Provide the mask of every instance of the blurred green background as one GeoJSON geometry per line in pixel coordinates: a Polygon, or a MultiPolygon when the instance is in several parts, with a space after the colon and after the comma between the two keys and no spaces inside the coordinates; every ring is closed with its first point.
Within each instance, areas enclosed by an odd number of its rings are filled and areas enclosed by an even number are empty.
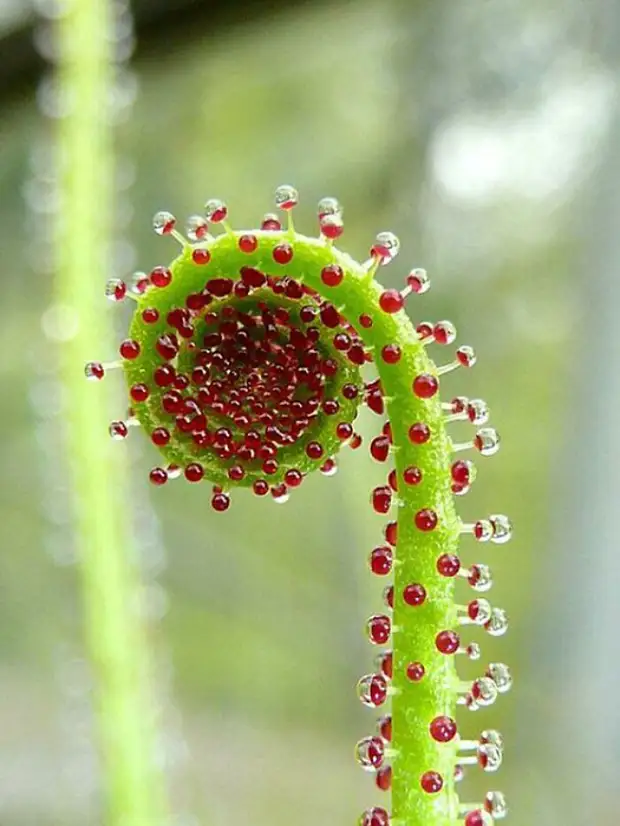
{"type": "MultiPolygon", "coordinates": [[[[116,131],[119,163],[118,238],[112,249],[92,250],[109,260],[110,276],[164,263],[177,252],[173,243],[153,236],[149,217],[161,207],[183,218],[214,196],[227,199],[235,226],[254,226],[271,206],[275,185],[294,182],[302,195],[296,223],[310,232],[318,197],[335,194],[345,205],[345,249],[362,258],[377,230],[392,229],[402,238],[401,256],[380,274],[387,285],[397,286],[411,266],[426,266],[434,282],[430,294],[407,304],[413,318],[450,318],[480,357],[474,372],[447,377],[446,392],[487,399],[504,448],[493,462],[481,459],[477,484],[458,507],[465,520],[505,510],[517,526],[512,544],[491,548],[463,540],[464,560],[489,562],[496,578],[491,600],[508,610],[512,628],[502,640],[482,639],[484,661],[505,660],[514,670],[515,689],[490,709],[467,715],[466,732],[497,726],[506,736],[506,758],[500,776],[466,776],[462,797],[475,801],[488,787],[505,790],[516,824],[617,824],[620,739],[618,645],[617,472],[620,335],[618,275],[620,6],[601,1],[436,3],[404,0],[234,4],[209,16],[208,3],[179,3],[176,18],[138,32],[139,48],[118,92],[127,107],[116,131]]],[[[151,613],[166,761],[178,826],[349,824],[380,795],[352,759],[353,743],[373,727],[373,716],[355,700],[355,680],[371,668],[373,653],[361,631],[365,616],[380,608],[382,583],[371,580],[365,559],[382,531],[368,504],[369,490],[381,476],[364,450],[343,452],[336,478],[310,478],[285,507],[239,492],[225,516],[212,514],[204,488],[180,483],[153,492],[145,479],[154,457],[139,431],[124,446],[110,442],[110,450],[130,450],[134,495],[125,507],[135,515],[151,613]]],[[[2,826],[97,824],[99,783],[89,709],[89,674],[84,659],[69,487],[62,438],[62,392],[54,369],[63,336],[52,297],[49,238],[44,229],[55,199],[47,176],[49,127],[42,113],[55,105],[47,90],[7,77],[0,122],[0,244],[3,258],[0,415],[4,462],[0,491],[0,818],[2,826]]],[[[9,39],[42,9],[5,2],[0,25],[9,39]]],[[[111,307],[101,294],[101,313],[117,313],[120,337],[130,310],[111,307]]],[[[379,426],[370,413],[359,424],[367,443],[379,426]]],[[[46,52],[46,28],[37,23],[37,43],[46,52]]],[[[118,411],[123,414],[124,394],[118,377],[118,411]]]]}

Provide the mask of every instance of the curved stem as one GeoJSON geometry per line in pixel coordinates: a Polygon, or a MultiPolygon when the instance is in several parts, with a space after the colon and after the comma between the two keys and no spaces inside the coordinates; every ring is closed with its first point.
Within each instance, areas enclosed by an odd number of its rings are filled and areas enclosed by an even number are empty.
{"type": "Polygon", "coordinates": [[[64,346],[62,367],[66,394],[66,416],[80,550],[86,640],[95,679],[95,705],[99,720],[106,816],[107,826],[160,826],[165,820],[164,792],[155,765],[154,703],[149,684],[150,665],[142,620],[143,614],[137,563],[128,517],[127,474],[121,456],[99,437],[107,430],[108,412],[99,393],[85,388],[77,366],[111,338],[111,330],[101,303],[101,285],[105,280],[106,257],[104,253],[109,238],[113,172],[110,128],[106,112],[112,77],[110,8],[106,0],[82,0],[68,4],[66,15],[58,22],[59,61],[57,79],[61,96],[69,102],[70,114],[58,122],[56,147],[59,165],[61,203],[56,228],[57,279],[56,300],[74,317],[78,333],[64,346]]]}
{"type": "MultiPolygon", "coordinates": [[[[226,233],[209,243],[210,258],[206,266],[194,264],[189,246],[171,266],[172,280],[164,289],[149,290],[141,299],[130,332],[140,344],[140,357],[125,364],[128,383],[146,381],[160,361],[155,344],[165,327],[168,309],[184,305],[186,295],[202,289],[208,278],[237,278],[242,267],[251,266],[270,276],[288,275],[326,297],[357,330],[365,345],[373,350],[390,416],[400,499],[394,599],[393,632],[394,667],[393,740],[392,819],[401,826],[452,826],[459,815],[453,776],[458,739],[443,744],[433,740],[428,727],[435,716],[455,717],[457,681],[453,656],[439,653],[435,641],[439,632],[456,628],[456,610],[453,598],[454,581],[437,573],[437,560],[442,553],[455,553],[459,532],[450,483],[451,454],[438,395],[420,399],[413,391],[413,380],[421,374],[438,375],[406,313],[385,313],[379,301],[383,289],[367,270],[323,240],[294,235],[294,256],[283,265],[274,262],[274,247],[291,240],[289,232],[253,232],[257,239],[256,250],[249,255],[239,250],[239,233],[226,233]],[[416,608],[405,603],[402,593],[408,584],[422,584],[427,594],[424,604],[416,608]],[[344,271],[340,284],[329,288],[321,279],[322,268],[336,264],[344,271]],[[423,444],[414,444],[409,437],[409,427],[419,421],[430,428],[430,439],[423,444]],[[431,794],[422,788],[421,779],[426,772],[437,772],[444,782],[441,790],[431,794]],[[415,515],[428,508],[437,516],[437,526],[426,531],[416,526],[415,515]],[[380,359],[383,346],[398,345],[402,358],[394,365],[380,359]],[[423,679],[414,683],[406,676],[409,662],[421,662],[426,670],[423,679]],[[417,466],[422,473],[421,483],[407,486],[402,474],[408,466],[417,466]],[[160,324],[144,325],[140,313],[148,306],[160,310],[160,324]],[[372,319],[371,327],[359,324],[361,314],[372,319]]],[[[149,402],[136,406],[136,413],[148,433],[157,425],[161,409],[156,386],[149,402]]],[[[176,451],[168,454],[170,461],[192,461],[176,451]]],[[[208,466],[208,479],[217,481],[218,466],[208,466]]],[[[281,481],[283,471],[273,476],[273,482],[281,481]]],[[[337,426],[325,420],[324,428],[337,426]]],[[[188,451],[197,450],[189,441],[188,451]]]]}

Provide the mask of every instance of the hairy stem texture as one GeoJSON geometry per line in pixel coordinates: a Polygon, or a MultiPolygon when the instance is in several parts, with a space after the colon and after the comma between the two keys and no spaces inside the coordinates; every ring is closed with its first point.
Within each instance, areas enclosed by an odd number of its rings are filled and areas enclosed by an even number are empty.
{"type": "MultiPolygon", "coordinates": [[[[399,480],[398,538],[395,556],[393,631],[394,668],[392,705],[393,737],[392,819],[395,823],[411,826],[454,826],[457,819],[457,801],[453,779],[457,742],[438,742],[429,735],[429,723],[440,715],[455,716],[457,683],[453,657],[438,652],[435,640],[439,632],[456,628],[456,611],[453,597],[454,579],[439,575],[436,564],[440,554],[455,553],[459,531],[450,485],[451,452],[438,395],[421,399],[411,390],[414,378],[422,374],[436,375],[435,368],[405,312],[386,313],[378,303],[383,289],[370,271],[323,241],[284,231],[256,231],[257,249],[251,255],[238,249],[241,233],[227,232],[207,244],[211,258],[206,266],[194,264],[190,246],[171,264],[172,281],[163,289],[149,289],[139,302],[130,333],[140,347],[140,356],[124,363],[129,386],[147,382],[152,389],[148,400],[135,406],[135,413],[149,433],[156,427],[169,427],[169,418],[160,410],[161,391],[150,381],[154,369],[163,361],[157,352],[157,339],[167,328],[166,315],[172,306],[184,306],[186,295],[202,290],[206,279],[237,279],[242,268],[250,266],[275,279],[285,274],[327,298],[356,330],[366,346],[374,355],[391,424],[394,456],[399,480]],[[405,587],[417,583],[423,584],[428,596],[419,608],[406,604],[403,598],[405,587]],[[429,794],[421,789],[421,777],[428,772],[438,772],[444,780],[441,793],[429,794]],[[438,516],[436,529],[426,532],[415,527],[415,514],[429,508],[438,516]],[[416,421],[429,426],[431,437],[425,444],[413,444],[408,430],[416,421]],[[322,269],[333,264],[341,268],[344,277],[338,285],[327,287],[321,277],[322,269]],[[274,260],[274,248],[289,242],[294,243],[294,255],[285,267],[274,260]],[[398,345],[402,357],[392,365],[377,356],[385,345],[398,345]],[[423,481],[417,485],[402,484],[403,471],[413,465],[422,472],[423,481]],[[417,683],[407,678],[407,665],[416,661],[424,663],[425,677],[417,683]],[[159,322],[145,325],[141,313],[147,308],[159,310],[159,322]],[[371,318],[372,324],[366,327],[357,324],[361,314],[371,318]]],[[[164,456],[182,466],[197,461],[199,451],[190,438],[163,448],[164,456]]],[[[225,464],[217,458],[200,456],[206,479],[230,487],[225,464]]],[[[312,465],[302,448],[284,461],[269,482],[281,482],[292,465],[306,472],[312,465]]],[[[324,415],[321,425],[321,440],[331,447],[337,421],[324,415]]],[[[250,468],[241,484],[250,484],[255,476],[250,468]]],[[[345,373],[339,384],[350,379],[345,373]]]]}

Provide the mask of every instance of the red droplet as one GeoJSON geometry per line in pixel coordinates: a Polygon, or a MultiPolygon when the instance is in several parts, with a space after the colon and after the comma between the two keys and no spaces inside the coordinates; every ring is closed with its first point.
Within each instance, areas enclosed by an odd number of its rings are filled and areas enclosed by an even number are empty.
{"type": "Polygon", "coordinates": [[[396,547],[397,543],[397,535],[398,531],[397,526],[397,522],[393,521],[394,522],[388,522],[385,529],[385,536],[386,540],[392,547],[396,547]]]}
{"type": "Polygon", "coordinates": [[[352,384],[344,384],[341,390],[343,397],[349,400],[354,400],[359,395],[359,391],[358,387],[352,384]]]}
{"type": "Polygon", "coordinates": [[[426,599],[426,589],[421,584],[413,583],[406,586],[403,592],[403,598],[406,604],[415,607],[422,605],[426,599]]]}
{"type": "Polygon", "coordinates": [[[161,387],[169,386],[174,381],[176,374],[174,367],[171,365],[165,364],[156,368],[153,373],[153,378],[156,384],[161,387]]]}
{"type": "Polygon", "coordinates": [[[433,334],[433,325],[428,322],[420,322],[416,327],[416,331],[418,335],[422,339],[431,338],[433,334]]]}
{"type": "Polygon", "coordinates": [[[389,639],[391,631],[391,623],[390,618],[386,615],[375,615],[370,617],[367,623],[367,631],[369,640],[374,644],[379,645],[385,644],[389,639]]]}
{"type": "Polygon", "coordinates": [[[457,575],[460,569],[460,561],[459,557],[453,554],[442,554],[437,560],[436,566],[438,571],[442,576],[449,577],[453,577],[457,575]]]}
{"type": "Polygon", "coordinates": [[[146,400],[149,396],[150,392],[148,386],[143,383],[138,383],[131,386],[129,393],[133,401],[138,402],[142,402],[146,400]]]}
{"type": "Polygon", "coordinates": [[[257,288],[262,286],[266,283],[267,279],[266,275],[258,269],[244,266],[240,270],[241,279],[248,287],[257,288]]]}
{"type": "Polygon", "coordinates": [[[142,318],[145,324],[149,324],[156,323],[159,318],[159,313],[157,309],[153,308],[147,308],[142,311],[142,318]]]}
{"type": "Polygon", "coordinates": [[[359,317],[359,322],[362,327],[367,329],[372,327],[373,321],[371,317],[367,314],[361,314],[359,317]]]}
{"type": "Polygon", "coordinates": [[[269,490],[269,484],[264,480],[258,479],[253,484],[253,490],[255,494],[259,496],[263,496],[267,494],[269,490]]]}
{"type": "Polygon", "coordinates": [[[386,715],[378,720],[378,730],[381,737],[386,741],[390,742],[392,738],[392,720],[391,715],[386,715]]]}
{"type": "Polygon", "coordinates": [[[337,425],[336,430],[336,436],[343,441],[350,439],[353,434],[353,428],[351,424],[347,422],[342,422],[337,425]]]}
{"type": "Polygon", "coordinates": [[[315,460],[320,459],[323,455],[324,451],[322,446],[319,442],[313,441],[307,444],[305,451],[309,458],[315,460]]]}
{"type": "Polygon", "coordinates": [[[159,288],[165,287],[169,285],[172,279],[172,273],[167,267],[159,266],[153,269],[150,274],[150,280],[153,285],[159,288]]]}
{"type": "Polygon", "coordinates": [[[288,244],[281,244],[274,247],[272,255],[274,260],[278,263],[283,265],[288,263],[292,260],[293,256],[293,248],[288,244]]]}
{"type": "Polygon", "coordinates": [[[285,474],[285,480],[286,484],[290,487],[297,487],[301,484],[303,480],[303,476],[301,472],[297,469],[289,469],[285,474]]]}
{"type": "Polygon", "coordinates": [[[197,482],[201,481],[204,476],[204,470],[202,466],[198,463],[190,463],[185,469],[184,473],[187,480],[191,482],[197,482]]]}
{"type": "Polygon", "coordinates": [[[383,675],[389,679],[391,679],[393,675],[393,654],[391,650],[380,653],[377,659],[377,664],[383,675]]]}
{"type": "Polygon", "coordinates": [[[258,243],[256,236],[249,234],[244,235],[240,236],[238,243],[240,250],[248,254],[253,252],[257,249],[258,243]]]}
{"type": "Polygon", "coordinates": [[[454,482],[460,485],[467,485],[470,483],[471,475],[471,463],[468,461],[459,460],[459,461],[454,462],[451,468],[451,476],[454,482]]]}
{"type": "Polygon", "coordinates": [[[362,344],[358,343],[354,343],[349,349],[347,353],[347,358],[353,363],[360,366],[364,364],[367,359],[367,355],[362,344]]]}
{"type": "Polygon", "coordinates": [[[457,730],[456,722],[450,716],[438,716],[432,720],[429,727],[432,738],[438,742],[449,742],[456,736],[457,730]]]}
{"type": "Polygon", "coordinates": [[[213,509],[217,512],[224,512],[229,508],[230,504],[230,497],[226,494],[220,492],[214,494],[211,500],[211,505],[213,509]]]}
{"type": "Polygon", "coordinates": [[[374,548],[370,555],[370,568],[373,573],[380,576],[384,576],[390,573],[393,561],[393,553],[390,547],[386,546],[381,546],[374,548]]]}
{"type": "Polygon", "coordinates": [[[263,463],[262,468],[263,472],[268,475],[272,475],[276,473],[279,467],[279,463],[274,459],[266,459],[263,463]]]}
{"type": "Polygon", "coordinates": [[[387,486],[380,486],[373,490],[371,499],[373,508],[377,513],[384,514],[390,510],[392,495],[391,489],[387,486]]]}
{"type": "Polygon", "coordinates": [[[231,278],[214,278],[207,281],[206,288],[211,294],[217,297],[224,297],[228,295],[232,292],[233,282],[231,278]]]}
{"type": "Polygon", "coordinates": [[[393,491],[397,492],[398,488],[398,479],[396,470],[392,469],[388,475],[388,483],[390,487],[393,491]]]}
{"type": "Polygon", "coordinates": [[[334,336],[333,341],[335,348],[341,351],[345,351],[350,348],[351,344],[351,340],[349,335],[345,333],[339,333],[334,336]]]}
{"type": "Polygon", "coordinates": [[[414,519],[416,527],[421,531],[427,532],[435,529],[438,523],[438,518],[436,513],[434,510],[425,508],[417,512],[414,519]]]}
{"type": "Polygon", "coordinates": [[[423,664],[419,662],[412,662],[408,664],[406,672],[408,679],[413,682],[418,682],[424,677],[425,673],[425,669],[423,664]]]}
{"type": "Polygon", "coordinates": [[[261,224],[261,229],[266,230],[275,231],[279,231],[282,227],[280,222],[276,215],[270,213],[265,215],[261,224]]]}
{"type": "Polygon", "coordinates": [[[229,468],[228,473],[228,477],[233,481],[239,481],[243,479],[245,475],[245,469],[240,465],[234,465],[229,468]]]}
{"type": "Polygon", "coordinates": [[[358,826],[389,826],[390,820],[388,812],[384,809],[380,807],[375,807],[365,810],[359,820],[358,826]]]}
{"type": "Polygon", "coordinates": [[[443,630],[436,637],[436,646],[439,651],[444,654],[451,654],[455,653],[459,646],[460,642],[459,636],[456,632],[449,630],[443,630]]]}
{"type": "Polygon", "coordinates": [[[383,601],[388,607],[393,608],[393,586],[389,585],[384,589],[383,594],[383,601]]]}
{"type": "Polygon", "coordinates": [[[167,429],[162,427],[158,427],[153,430],[151,434],[151,439],[154,444],[159,447],[164,446],[170,441],[170,434],[167,429]]]}
{"type": "Polygon", "coordinates": [[[422,789],[429,794],[435,794],[442,790],[443,784],[443,778],[437,771],[426,771],[421,777],[420,781],[422,789]]]}
{"type": "Polygon", "coordinates": [[[406,484],[411,485],[416,485],[420,483],[423,475],[421,470],[415,466],[410,466],[405,469],[403,473],[403,478],[406,484]]]}
{"type": "Polygon", "coordinates": [[[320,317],[323,324],[327,327],[332,329],[338,327],[341,321],[339,311],[331,304],[324,304],[320,309],[320,317]]]}
{"type": "Polygon", "coordinates": [[[168,481],[168,476],[167,471],[160,467],[155,467],[150,471],[149,478],[152,484],[159,486],[164,484],[168,481]]]}
{"type": "Polygon", "coordinates": [[[351,449],[358,449],[361,445],[363,440],[361,434],[354,433],[350,440],[348,444],[351,449]]]}
{"type": "Polygon", "coordinates": [[[138,342],[132,339],[126,339],[119,345],[119,353],[124,359],[131,360],[136,359],[140,353],[140,346],[138,342]]]}
{"type": "Polygon", "coordinates": [[[413,392],[417,397],[427,399],[432,397],[438,392],[439,384],[437,378],[429,373],[424,373],[417,376],[416,377],[413,382],[413,392]]]}
{"type": "Polygon", "coordinates": [[[380,769],[376,774],[376,784],[379,789],[384,791],[388,791],[391,786],[392,770],[390,766],[385,767],[380,769]]]}
{"type": "Polygon", "coordinates": [[[466,814],[464,821],[464,826],[486,826],[489,818],[485,819],[485,813],[481,810],[472,810],[466,814]]]}
{"type": "Polygon", "coordinates": [[[395,289],[388,289],[382,293],[379,299],[379,305],[384,312],[392,314],[397,312],[403,308],[404,304],[404,300],[400,292],[395,289]]]}
{"type": "Polygon", "coordinates": [[[158,352],[165,360],[172,360],[178,354],[179,348],[178,342],[174,334],[166,333],[159,336],[155,345],[158,352]]]}
{"type": "Polygon", "coordinates": [[[369,449],[372,457],[377,461],[382,462],[386,461],[390,450],[390,440],[384,435],[375,437],[371,442],[369,449]]]}
{"type": "Polygon", "coordinates": [[[331,264],[323,268],[321,272],[321,279],[325,285],[332,287],[336,287],[342,282],[344,275],[341,267],[335,264],[331,264]]]}
{"type": "Polygon", "coordinates": [[[415,444],[423,444],[429,441],[431,433],[428,425],[424,423],[418,422],[411,426],[408,433],[410,441],[415,444]]]}
{"type": "Polygon", "coordinates": [[[192,259],[195,264],[200,265],[204,265],[208,264],[211,258],[211,255],[208,249],[202,248],[196,248],[192,250],[192,259]]]}
{"type": "Polygon", "coordinates": [[[383,347],[381,353],[384,361],[389,364],[393,364],[397,363],[400,359],[402,354],[401,349],[398,345],[392,344],[388,344],[383,347]]]}

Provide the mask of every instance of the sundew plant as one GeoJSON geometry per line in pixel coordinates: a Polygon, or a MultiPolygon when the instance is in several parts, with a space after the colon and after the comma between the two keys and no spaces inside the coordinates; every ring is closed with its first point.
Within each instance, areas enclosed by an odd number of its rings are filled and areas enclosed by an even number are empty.
{"type": "Polygon", "coordinates": [[[156,487],[182,476],[191,483],[206,483],[213,510],[227,512],[238,487],[283,503],[311,472],[333,473],[337,452],[345,445],[359,449],[362,441],[354,426],[359,405],[366,404],[383,422],[368,448],[375,461],[386,465],[386,482],[369,492],[373,509],[386,517],[383,543],[372,551],[369,562],[373,573],[392,580],[384,591],[385,612],[369,617],[365,632],[380,650],[376,672],[362,676],[357,687],[360,702],[382,713],[375,732],[357,742],[356,757],[361,766],[374,774],[379,790],[391,793],[391,806],[378,805],[362,813],[363,826],[385,826],[389,823],[486,826],[506,814],[503,794],[491,790],[479,804],[460,803],[455,786],[469,763],[493,773],[502,762],[502,737],[493,729],[465,738],[456,719],[457,705],[472,710],[491,704],[512,684],[506,665],[491,662],[471,684],[459,681],[456,657],[481,658],[480,647],[467,639],[467,626],[480,625],[492,636],[507,631],[506,614],[480,595],[492,586],[486,564],[461,564],[460,539],[501,543],[510,539],[511,525],[504,515],[494,514],[469,524],[458,519],[454,497],[466,495],[476,476],[469,452],[492,456],[500,446],[498,432],[487,426],[488,406],[480,399],[440,397],[441,376],[476,363],[473,349],[464,345],[437,365],[429,353],[452,345],[457,333],[450,321],[412,323],[404,309],[407,297],[425,293],[431,284],[424,269],[411,269],[401,290],[382,288],[377,275],[398,254],[399,240],[390,232],[378,232],[366,261],[358,263],[336,246],[344,229],[342,206],[331,196],[318,203],[316,238],[297,233],[292,218],[299,194],[291,185],[278,186],[274,203],[286,219],[283,227],[277,213],[266,213],[258,229],[232,229],[226,204],[217,198],[207,201],[203,214],[190,216],[183,236],[172,213],[157,212],[152,223],[156,232],[179,242],[182,251],[170,264],[134,274],[130,283],[114,278],[107,282],[106,295],[113,301],[134,300],[136,307],[128,337],[120,343],[118,360],[87,363],[86,377],[100,381],[110,369],[123,368],[128,383],[129,407],[127,418],[110,423],[110,437],[122,441],[138,425],[160,451],[163,461],[149,472],[156,487]],[[468,420],[473,426],[472,438],[456,444],[447,428],[453,420],[468,420]],[[456,599],[456,583],[459,579],[475,593],[456,599]],[[378,377],[367,381],[364,367],[373,363],[378,377]]]}
{"type": "MultiPolygon", "coordinates": [[[[356,261],[341,249],[344,210],[333,196],[319,201],[314,234],[301,234],[293,224],[298,192],[289,184],[276,187],[274,205],[255,228],[235,228],[225,201],[209,198],[200,214],[189,216],[183,233],[171,212],[157,212],[153,230],[178,247],[164,263],[126,279],[109,278],[104,290],[110,301],[135,303],[130,329],[115,354],[93,353],[84,370],[87,378],[98,384],[111,370],[123,370],[128,386],[128,413],[109,424],[109,436],[120,441],[139,428],[158,450],[161,458],[148,477],[157,488],[181,478],[202,486],[213,510],[231,517],[250,494],[284,503],[314,471],[332,475],[341,448],[366,449],[385,470],[385,483],[369,491],[372,509],[385,517],[383,539],[368,557],[371,571],[385,581],[383,613],[369,616],[364,633],[379,650],[375,670],[359,678],[358,699],[379,715],[374,730],[355,744],[355,759],[375,779],[378,803],[360,815],[360,826],[491,826],[508,812],[503,794],[492,787],[480,801],[461,800],[456,787],[470,765],[492,774],[502,765],[503,739],[496,729],[478,730],[470,713],[492,704],[512,686],[508,666],[484,660],[473,682],[459,679],[458,660],[480,660],[483,652],[468,636],[473,625],[496,637],[508,630],[506,614],[486,598],[493,581],[486,563],[468,560],[477,543],[509,541],[512,527],[504,514],[491,514],[467,523],[458,516],[456,502],[470,491],[477,472],[470,456],[490,457],[499,450],[499,434],[488,425],[489,412],[484,400],[442,395],[442,376],[453,371],[467,372],[477,359],[467,344],[452,351],[457,332],[449,320],[412,322],[408,311],[419,313],[431,280],[422,268],[405,270],[402,289],[384,289],[380,272],[397,258],[400,243],[392,232],[378,231],[364,261],[356,261]],[[354,427],[360,406],[365,405],[380,419],[376,434],[366,446],[354,427]],[[471,423],[471,438],[457,442],[450,436],[450,423],[462,420],[471,423]]],[[[109,680],[107,766],[129,750],[127,784],[117,766],[113,824],[164,824],[163,806],[149,813],[149,788],[158,778],[147,771],[150,730],[129,718],[141,712],[136,680],[109,680]],[[115,720],[125,724],[127,739],[112,731],[115,720]],[[123,706],[127,689],[133,699],[123,706]]],[[[98,92],[106,54],[96,50],[84,55],[80,82],[86,107],[76,123],[78,162],[95,174],[97,118],[91,92],[98,92]]],[[[76,185],[81,170],[76,166],[65,191],[69,203],[84,209],[81,240],[63,238],[67,266],[77,279],[93,277],[79,268],[97,231],[88,225],[87,186],[76,185]]],[[[91,1],[74,12],[85,36],[75,54],[101,43],[102,3],[91,1]]],[[[102,643],[127,651],[122,622],[132,628],[130,615],[122,610],[109,637],[93,635],[99,656],[102,643]]],[[[92,399],[83,411],[80,435],[99,444],[102,436],[89,418],[99,389],[92,388],[92,399]]],[[[108,596],[117,606],[127,593],[127,582],[104,571],[108,596]]],[[[131,668],[122,655],[104,651],[117,674],[127,676],[131,668]]],[[[84,558],[87,603],[94,593],[92,559],[84,558]]],[[[106,471],[101,447],[95,448],[100,467],[106,471]]],[[[143,649],[145,641],[128,634],[134,644],[143,649]]],[[[93,628],[106,612],[89,617],[93,628]]]]}

